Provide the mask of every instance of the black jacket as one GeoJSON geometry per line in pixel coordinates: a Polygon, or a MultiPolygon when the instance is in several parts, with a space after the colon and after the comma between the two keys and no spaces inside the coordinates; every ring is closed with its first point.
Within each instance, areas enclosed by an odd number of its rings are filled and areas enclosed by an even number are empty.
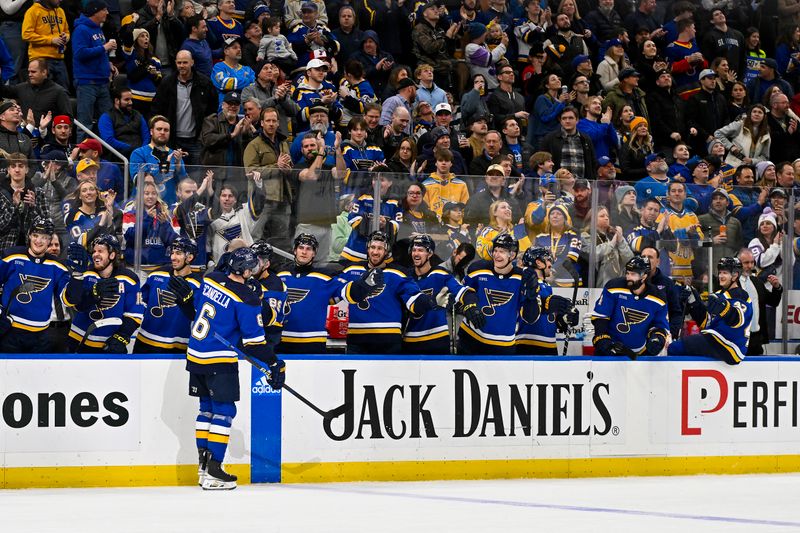
{"type": "MultiPolygon", "coordinates": [[[[578,131],[582,146],[585,172],[585,176],[576,176],[576,178],[583,178],[594,179],[597,173],[597,159],[593,144],[589,136],[582,132],[578,131]]],[[[548,134],[542,139],[539,150],[551,153],[553,157],[554,168],[561,168],[562,157],[563,141],[561,137],[562,133],[560,126],[557,130],[548,134]]]]}
{"type": "MultiPolygon", "coordinates": [[[[195,138],[199,138],[205,117],[216,113],[218,108],[218,94],[210,79],[202,74],[195,72],[193,75],[191,93],[192,113],[195,120],[195,138]]],[[[151,107],[153,114],[166,116],[172,126],[170,134],[170,144],[174,145],[176,136],[177,110],[177,73],[173,73],[162,80],[158,88],[151,107]]]]}
{"type": "Polygon", "coordinates": [[[788,161],[792,161],[800,155],[800,125],[792,135],[783,127],[788,125],[789,120],[787,116],[784,123],[775,118],[771,113],[767,113],[767,118],[770,131],[771,144],[770,147],[770,159],[775,162],[788,161]]]}
{"type": "Polygon", "coordinates": [[[677,285],[673,279],[665,275],[657,268],[655,273],[649,281],[651,283],[665,293],[668,310],[669,326],[673,339],[677,339],[682,328],[684,317],[684,302],[681,289],[677,285]]]}
{"type": "Polygon", "coordinates": [[[672,90],[657,87],[652,91],[646,94],[646,101],[648,110],[652,117],[659,117],[651,122],[651,129],[656,147],[670,146],[674,147],[676,143],[669,135],[673,132],[678,132],[685,138],[683,119],[683,104],[678,95],[672,90]]]}
{"type": "Polygon", "coordinates": [[[23,116],[27,115],[27,110],[32,109],[34,113],[34,124],[38,124],[41,117],[52,111],[54,117],[60,115],[72,116],[72,108],[67,91],[61,86],[47,78],[41,85],[35,86],[28,82],[21,83],[14,85],[0,85],[0,96],[17,100],[22,108],[23,116]]]}
{"type": "Polygon", "coordinates": [[[709,136],[713,136],[715,131],[729,123],[727,102],[722,94],[716,90],[710,93],[702,89],[691,96],[687,101],[685,113],[688,128],[696,128],[698,132],[696,139],[698,144],[706,145],[706,140],[709,136]]]}

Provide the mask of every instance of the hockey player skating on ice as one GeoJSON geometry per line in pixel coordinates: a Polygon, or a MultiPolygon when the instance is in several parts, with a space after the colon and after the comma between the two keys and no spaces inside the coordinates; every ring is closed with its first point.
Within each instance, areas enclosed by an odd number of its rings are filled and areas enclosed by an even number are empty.
{"type": "Polygon", "coordinates": [[[700,327],[701,333],[688,336],[670,344],[668,351],[668,355],[709,355],[730,364],[738,364],[743,360],[746,354],[753,311],[752,304],[748,294],[739,284],[742,268],[741,261],[736,257],[725,257],[720,259],[717,265],[719,285],[719,289],[708,296],[707,302],[704,306],[697,292],[692,287],[687,287],[689,312],[700,327]]]}
{"type": "Polygon", "coordinates": [[[176,237],[168,247],[170,264],[158,268],[149,274],[142,290],[142,297],[145,308],[144,317],[134,347],[133,353],[175,353],[185,354],[190,333],[190,326],[194,317],[193,292],[201,286],[202,274],[192,272],[192,265],[198,252],[196,242],[186,237],[176,237]]]}
{"type": "Polygon", "coordinates": [[[644,354],[657,356],[665,346],[668,331],[667,306],[663,293],[650,283],[650,264],[647,258],[640,256],[635,256],[626,263],[625,276],[609,280],[595,306],[591,318],[595,333],[593,340],[596,355],[626,355],[633,357],[644,354]]]}
{"type": "Polygon", "coordinates": [[[391,254],[391,244],[389,236],[381,231],[374,231],[367,240],[367,260],[348,267],[343,271],[341,277],[347,281],[366,280],[375,277],[375,287],[363,301],[357,303],[349,296],[349,324],[347,338],[347,353],[381,353],[388,354],[401,352],[401,326],[405,310],[415,317],[420,317],[436,307],[435,298],[423,292],[409,274],[398,267],[386,264],[391,254]]]}
{"type": "MultiPolygon", "coordinates": [[[[434,298],[446,287],[463,315],[478,327],[483,327],[486,318],[479,311],[474,291],[464,287],[448,272],[440,267],[432,267],[430,261],[435,251],[435,243],[428,234],[413,236],[409,245],[409,254],[414,267],[413,277],[422,292],[434,298]]],[[[405,353],[450,354],[450,336],[445,308],[438,307],[419,317],[409,316],[403,334],[403,349],[405,353]]]]}
{"type": "Polygon", "coordinates": [[[49,338],[45,333],[50,324],[51,310],[55,299],[66,305],[65,290],[70,277],[68,269],[56,258],[46,253],[55,229],[51,219],[36,218],[28,230],[28,246],[13,247],[6,250],[4,256],[0,262],[0,284],[3,288],[2,305],[0,312],[0,351],[11,353],[46,353],[50,351],[49,338]]]}
{"type": "Polygon", "coordinates": [[[246,282],[259,267],[259,259],[250,248],[240,248],[230,253],[227,272],[212,272],[204,278],[202,287],[194,296],[196,315],[192,328],[187,353],[187,369],[190,373],[188,394],[199,398],[199,413],[196,420],[196,440],[200,464],[199,470],[200,484],[206,490],[232,489],[236,487],[236,476],[226,473],[222,468],[236,407],[235,402],[239,400],[239,387],[237,354],[217,339],[215,333],[220,335],[235,345],[241,344],[245,353],[266,363],[271,371],[269,383],[274,390],[280,389],[285,379],[285,364],[274,355],[265,340],[260,296],[246,282]]]}
{"type": "Polygon", "coordinates": [[[541,303],[541,312],[536,321],[530,323],[519,317],[516,339],[516,353],[522,355],[557,355],[556,335],[557,331],[565,332],[570,328],[576,326],[579,320],[579,313],[573,306],[573,302],[564,297],[553,294],[553,289],[545,280],[551,278],[553,267],[553,259],[550,251],[542,247],[530,247],[523,253],[522,263],[526,268],[524,275],[526,279],[534,273],[539,285],[538,292],[541,303]]]}
{"type": "Polygon", "coordinates": [[[125,353],[132,336],[142,322],[144,309],[142,301],[138,276],[124,266],[119,240],[113,235],[105,234],[96,238],[91,245],[91,268],[88,268],[89,257],[86,250],[79,243],[71,243],[68,249],[68,260],[73,270],[73,276],[67,287],[66,300],[78,310],[74,318],[69,335],[69,347],[72,352],[79,348],[81,353],[94,353],[105,352],[121,354],[125,353]],[[96,321],[108,318],[119,318],[123,322],[120,326],[108,325],[97,328],[86,336],[87,329],[96,321]],[[85,340],[81,346],[84,335],[85,340]]]}
{"type": "Polygon", "coordinates": [[[540,313],[538,293],[539,285],[537,277],[529,274],[523,282],[523,270],[514,265],[519,249],[519,242],[511,234],[503,233],[495,237],[492,243],[491,260],[480,260],[471,264],[464,279],[464,285],[476,291],[480,311],[487,319],[481,328],[467,320],[461,323],[459,331],[459,353],[480,355],[485,354],[507,355],[515,353],[515,335],[518,315],[531,324],[536,321],[540,313]]]}

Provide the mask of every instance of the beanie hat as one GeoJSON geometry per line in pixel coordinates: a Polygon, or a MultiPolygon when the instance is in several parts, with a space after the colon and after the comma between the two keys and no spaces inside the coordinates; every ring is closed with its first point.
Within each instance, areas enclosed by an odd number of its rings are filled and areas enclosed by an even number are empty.
{"type": "Polygon", "coordinates": [[[102,0],[89,0],[85,5],[83,9],[84,16],[91,17],[100,11],[104,9],[108,9],[106,2],[102,0]]]}
{"type": "Polygon", "coordinates": [[[635,192],[635,188],[629,185],[624,185],[619,187],[615,191],[615,196],[617,204],[621,204],[622,200],[627,193],[631,192],[635,192]]]}
{"type": "Polygon", "coordinates": [[[482,36],[487,32],[487,28],[484,24],[477,22],[473,22],[469,24],[467,32],[468,36],[471,41],[475,40],[482,36]]]}
{"type": "Polygon", "coordinates": [[[635,131],[638,127],[639,125],[643,124],[649,127],[649,124],[646,118],[639,116],[635,116],[632,120],[630,124],[630,130],[631,132],[635,131]]]}
{"type": "Polygon", "coordinates": [[[13,100],[8,99],[10,100],[6,100],[0,101],[0,114],[4,113],[9,109],[15,106],[16,102],[13,100]]]}
{"type": "Polygon", "coordinates": [[[150,36],[148,30],[147,30],[143,28],[137,28],[133,30],[133,39],[134,43],[137,41],[141,34],[147,34],[149,38],[150,36]]]}
{"type": "Polygon", "coordinates": [[[768,207],[764,209],[763,213],[759,216],[758,223],[758,227],[765,221],[770,222],[777,230],[778,226],[777,219],[772,209],[768,207]]]}
{"type": "Polygon", "coordinates": [[[769,166],[776,166],[770,161],[762,161],[756,164],[756,181],[760,180],[763,174],[769,166]]]}
{"type": "Polygon", "coordinates": [[[562,204],[554,204],[550,209],[547,215],[546,231],[550,231],[550,216],[553,211],[560,211],[563,215],[565,219],[565,228],[572,228],[572,221],[566,206],[562,204]]]}
{"type": "Polygon", "coordinates": [[[712,151],[713,147],[717,144],[723,144],[721,140],[714,138],[708,143],[707,148],[707,152],[710,154],[712,151]]]}

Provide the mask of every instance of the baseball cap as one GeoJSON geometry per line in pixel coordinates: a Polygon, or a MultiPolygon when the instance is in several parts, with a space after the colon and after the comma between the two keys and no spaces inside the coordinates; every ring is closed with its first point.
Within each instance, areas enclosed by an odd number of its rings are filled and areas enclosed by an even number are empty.
{"type": "Polygon", "coordinates": [[[460,202],[451,202],[449,201],[444,204],[442,209],[443,213],[455,209],[462,209],[462,211],[465,207],[465,204],[460,202]]]}
{"type": "Polygon", "coordinates": [[[504,176],[505,176],[505,171],[501,165],[497,164],[494,164],[489,166],[486,172],[487,176],[489,174],[498,173],[504,176]]]}
{"type": "Polygon", "coordinates": [[[77,163],[76,169],[76,173],[81,173],[92,167],[99,168],[99,165],[93,160],[88,158],[84,158],[77,163]]]}
{"type": "Polygon", "coordinates": [[[590,60],[591,59],[589,55],[582,54],[578,54],[580,55],[575,56],[571,63],[573,68],[576,68],[583,63],[590,60]]]}
{"type": "Polygon", "coordinates": [[[778,70],[778,65],[776,60],[772,58],[766,58],[763,62],[764,65],[769,67],[773,69],[774,70],[778,70]]]}
{"type": "Polygon", "coordinates": [[[397,86],[397,90],[400,90],[409,87],[416,87],[416,84],[409,78],[403,78],[403,79],[399,81],[397,86]]]}
{"type": "Polygon", "coordinates": [[[58,115],[53,118],[53,126],[55,126],[63,124],[71,125],[72,121],[68,115],[58,115]]]}
{"type": "Polygon", "coordinates": [[[605,47],[608,48],[615,46],[624,46],[624,43],[618,38],[613,38],[615,39],[611,39],[605,43],[605,47]]]}
{"type": "Polygon", "coordinates": [[[316,3],[314,2],[307,1],[302,3],[301,7],[301,11],[318,11],[318,7],[316,3]]]}
{"type": "Polygon", "coordinates": [[[711,69],[705,69],[703,70],[702,70],[699,76],[699,79],[703,79],[710,76],[716,77],[718,75],[711,69]]]}
{"type": "Polygon", "coordinates": [[[717,188],[712,192],[711,196],[712,198],[715,196],[719,195],[723,196],[727,199],[726,200],[730,201],[730,197],[727,191],[723,188],[717,188]]]}
{"type": "Polygon", "coordinates": [[[619,72],[618,78],[619,80],[623,80],[629,77],[641,77],[641,74],[639,72],[632,68],[626,68],[619,72]]]}
{"type": "Polygon", "coordinates": [[[54,148],[50,148],[47,152],[43,152],[40,156],[42,161],[57,161],[67,163],[67,158],[66,154],[63,149],[54,148]]]}
{"type": "Polygon", "coordinates": [[[241,98],[240,93],[234,91],[230,91],[224,95],[223,101],[224,103],[241,105],[241,98]]]}
{"type": "Polygon", "coordinates": [[[306,70],[309,70],[313,68],[322,69],[328,69],[328,65],[323,61],[320,59],[316,58],[309,61],[306,66],[306,70]]]}
{"type": "Polygon", "coordinates": [[[329,110],[326,106],[320,105],[316,105],[318,106],[314,106],[309,109],[309,115],[320,112],[324,113],[328,116],[330,112],[329,110]]]}
{"type": "Polygon", "coordinates": [[[101,144],[97,139],[88,138],[83,141],[76,146],[80,150],[92,150],[96,151],[101,154],[102,154],[103,149],[101,144]]]}
{"type": "Polygon", "coordinates": [[[6,100],[0,101],[0,114],[4,113],[5,112],[16,105],[16,101],[8,99],[10,100],[6,100]]]}
{"type": "Polygon", "coordinates": [[[608,163],[612,163],[611,159],[607,156],[603,156],[597,159],[597,161],[599,166],[604,166],[610,164],[608,163]]]}
{"type": "Polygon", "coordinates": [[[576,189],[591,189],[591,186],[588,180],[584,178],[580,178],[575,181],[573,185],[573,190],[576,189]]]}
{"type": "Polygon", "coordinates": [[[237,37],[229,37],[224,40],[224,48],[227,48],[237,43],[242,44],[242,39],[237,37]]]}
{"type": "Polygon", "coordinates": [[[441,102],[434,107],[434,112],[435,114],[439,114],[441,112],[445,112],[449,114],[452,114],[452,110],[451,106],[447,103],[445,102],[441,102]]]}
{"type": "Polygon", "coordinates": [[[665,154],[661,152],[656,152],[658,153],[653,153],[646,156],[645,159],[645,166],[649,165],[649,164],[657,159],[666,159],[666,158],[665,154]]]}

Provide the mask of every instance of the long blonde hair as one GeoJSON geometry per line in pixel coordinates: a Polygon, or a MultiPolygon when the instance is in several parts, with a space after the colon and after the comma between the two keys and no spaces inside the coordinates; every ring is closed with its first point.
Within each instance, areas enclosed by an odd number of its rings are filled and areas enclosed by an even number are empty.
{"type": "MultiPolygon", "coordinates": [[[[511,204],[506,200],[500,199],[502,200],[496,200],[491,203],[489,209],[489,225],[493,228],[501,230],[506,230],[510,231],[513,227],[513,218],[509,222],[507,227],[500,228],[498,220],[496,216],[496,212],[500,205],[504,203],[508,205],[511,210],[511,204]]],[[[513,214],[513,208],[512,211],[513,214]]]]}

